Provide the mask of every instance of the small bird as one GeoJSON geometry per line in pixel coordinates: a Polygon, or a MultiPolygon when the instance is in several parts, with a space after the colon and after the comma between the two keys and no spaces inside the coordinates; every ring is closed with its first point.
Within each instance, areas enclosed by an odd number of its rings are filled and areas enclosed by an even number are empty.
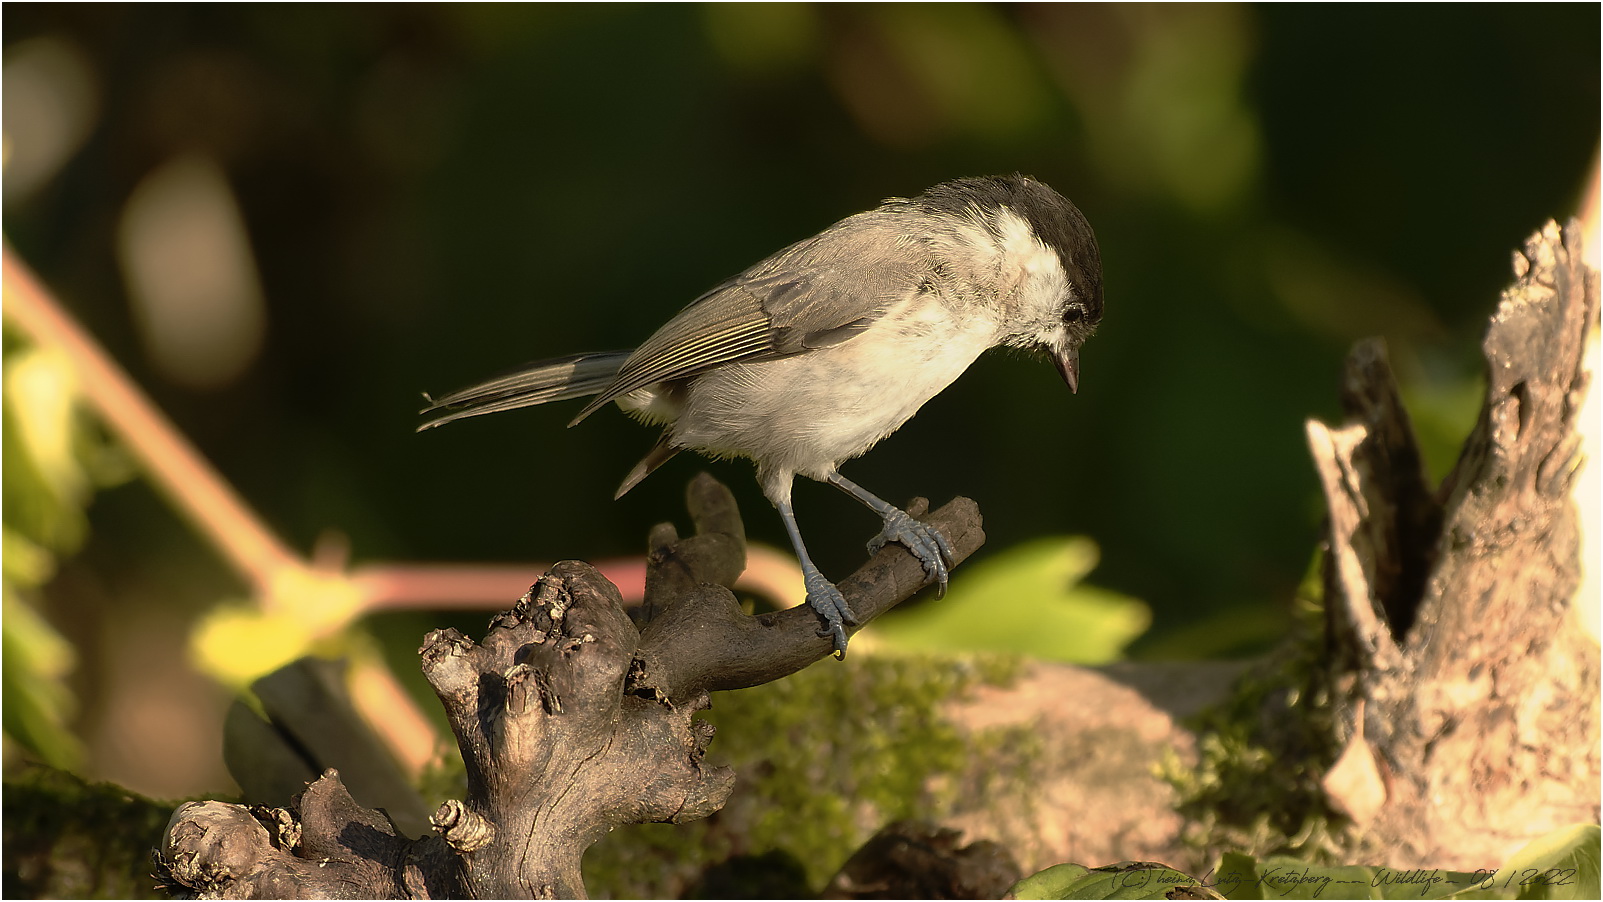
{"type": "Polygon", "coordinates": [[[1080,347],[1101,321],[1103,305],[1100,254],[1092,228],[1075,205],[1042,182],[1016,175],[948,180],[913,198],[891,198],[772,255],[698,297],[633,350],[581,354],[541,361],[428,402],[420,432],[461,418],[593,395],[569,426],[613,402],[637,420],[665,427],[656,444],[622,481],[617,499],[684,448],[716,458],[752,459],[764,494],[777,509],[802,567],[808,602],[824,622],[818,635],[832,637],[836,656],[843,659],[854,615],[842,594],[812,563],[792,510],[792,482],[797,474],[837,486],[882,517],[884,528],[869,544],[870,555],[892,541],[906,546],[945,594],[954,552],[945,536],[840,475],[837,468],[893,433],[991,347],[1045,350],[1072,392],[1078,389],[1080,347]]]}

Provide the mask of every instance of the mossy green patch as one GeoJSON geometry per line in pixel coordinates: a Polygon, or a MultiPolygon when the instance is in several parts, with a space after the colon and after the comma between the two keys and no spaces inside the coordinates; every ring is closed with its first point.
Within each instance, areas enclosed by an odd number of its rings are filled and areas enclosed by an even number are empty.
{"type": "Polygon", "coordinates": [[[1329,807],[1320,781],[1337,757],[1321,639],[1324,619],[1320,557],[1316,556],[1297,594],[1296,621],[1292,637],[1268,659],[1241,676],[1227,700],[1196,718],[1200,761],[1192,768],[1171,754],[1162,766],[1162,776],[1174,786],[1181,800],[1178,809],[1189,821],[1182,837],[1207,860],[1229,850],[1257,857],[1291,856],[1312,864],[1336,864],[1345,848],[1345,819],[1329,807]]]}
{"type": "Polygon", "coordinates": [[[826,660],[784,680],[751,689],[717,694],[707,719],[720,728],[707,756],[711,763],[732,765],[740,778],[726,808],[707,819],[678,827],[649,825],[621,829],[592,848],[585,861],[586,884],[591,894],[623,897],[697,895],[815,894],[853,851],[888,821],[914,817],[938,820],[949,814],[960,797],[980,785],[999,786],[1008,781],[1013,765],[997,766],[997,751],[1006,750],[1022,774],[1031,746],[1016,728],[968,735],[951,724],[942,709],[978,685],[1006,685],[1018,677],[1020,662],[1008,656],[857,655],[842,664],[826,660]],[[759,887],[741,881],[754,871],[771,879],[759,887]],[[740,868],[740,861],[767,861],[765,868],[740,868]]]}
{"type": "Polygon", "coordinates": [[[160,843],[161,834],[176,805],[144,798],[114,785],[92,783],[64,771],[32,765],[5,781],[4,792],[5,898],[170,898],[170,894],[158,890],[149,852],[160,843]]]}

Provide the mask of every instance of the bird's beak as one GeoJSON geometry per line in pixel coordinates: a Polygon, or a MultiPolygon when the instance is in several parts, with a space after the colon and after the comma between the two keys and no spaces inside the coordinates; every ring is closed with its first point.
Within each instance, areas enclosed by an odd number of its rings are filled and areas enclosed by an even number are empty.
{"type": "Polygon", "coordinates": [[[1064,381],[1072,393],[1076,393],[1079,379],[1079,349],[1071,347],[1060,350],[1053,350],[1052,354],[1053,360],[1064,381]]]}

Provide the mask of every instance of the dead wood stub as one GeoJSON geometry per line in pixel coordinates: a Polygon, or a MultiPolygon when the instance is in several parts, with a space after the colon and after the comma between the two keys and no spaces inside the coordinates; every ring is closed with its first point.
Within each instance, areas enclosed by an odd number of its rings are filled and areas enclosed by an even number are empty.
{"type": "Polygon", "coordinates": [[[1492,867],[1535,836],[1572,822],[1596,820],[1599,765],[1599,648],[1574,615],[1580,582],[1579,525],[1570,490],[1581,463],[1576,417],[1590,378],[1583,366],[1585,340],[1598,320],[1598,275],[1581,261],[1579,228],[1548,225],[1516,258],[1517,283],[1505,292],[1483,344],[1488,382],[1483,409],[1456,465],[1437,493],[1427,491],[1417,449],[1381,344],[1362,342],[1349,358],[1344,390],[1349,420],[1337,429],[1311,421],[1308,433],[1330,512],[1325,590],[1342,751],[1342,780],[1331,787],[1337,807],[1351,814],[1368,841],[1387,850],[1389,866],[1492,867]]]}

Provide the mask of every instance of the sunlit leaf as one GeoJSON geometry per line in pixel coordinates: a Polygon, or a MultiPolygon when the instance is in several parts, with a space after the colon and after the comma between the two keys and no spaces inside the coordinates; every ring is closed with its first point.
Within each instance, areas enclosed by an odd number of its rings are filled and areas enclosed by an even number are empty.
{"type": "Polygon", "coordinates": [[[256,679],[307,653],[313,645],[314,638],[303,621],[290,611],[262,612],[258,606],[248,603],[223,603],[210,610],[197,625],[191,644],[191,652],[199,669],[228,685],[242,690],[256,679]]]}
{"type": "Polygon", "coordinates": [[[81,542],[88,525],[83,510],[90,482],[74,450],[76,388],[72,373],[60,355],[25,347],[7,349],[4,373],[4,429],[5,521],[8,526],[53,551],[74,551],[81,542]]]}
{"type": "Polygon", "coordinates": [[[1093,541],[1082,537],[1053,537],[1024,543],[959,571],[945,600],[929,601],[875,623],[875,641],[891,649],[934,651],[1003,651],[1075,663],[1095,664],[1117,659],[1124,647],[1148,627],[1152,615],[1143,602],[1081,582],[1095,565],[1099,554],[1093,541]]]}
{"type": "Polygon", "coordinates": [[[1518,899],[1597,899],[1603,892],[1603,881],[1600,877],[1600,844],[1603,840],[1598,824],[1577,824],[1550,833],[1531,842],[1514,855],[1490,881],[1495,888],[1517,888],[1518,899]]]}

